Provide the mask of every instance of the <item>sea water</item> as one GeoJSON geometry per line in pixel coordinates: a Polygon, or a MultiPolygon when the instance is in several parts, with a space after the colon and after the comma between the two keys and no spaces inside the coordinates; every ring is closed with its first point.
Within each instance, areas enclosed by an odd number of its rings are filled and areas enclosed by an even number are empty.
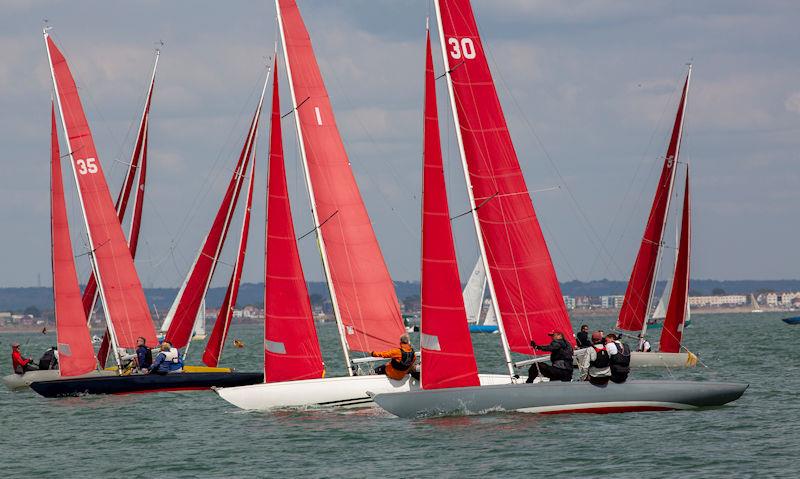
{"type": "MultiPolygon", "coordinates": [[[[545,415],[509,413],[416,420],[398,419],[376,408],[357,410],[293,410],[268,413],[240,411],[211,392],[194,392],[46,399],[30,391],[13,393],[0,386],[0,464],[3,477],[357,477],[380,476],[409,477],[572,477],[657,478],[800,477],[800,461],[797,457],[800,440],[800,369],[797,358],[800,327],[785,325],[777,314],[695,315],[684,337],[688,348],[699,355],[704,366],[678,370],[633,370],[632,377],[746,382],[751,386],[741,399],[725,407],[696,411],[652,412],[602,415],[545,415]]],[[[247,372],[262,368],[262,329],[253,325],[233,325],[228,340],[241,339],[246,345],[241,350],[227,344],[221,364],[247,372]]],[[[0,371],[10,372],[11,342],[22,342],[24,353],[35,358],[56,342],[54,334],[0,334],[0,371]]],[[[473,334],[480,372],[504,372],[499,334],[473,334]]],[[[328,376],[345,374],[336,329],[331,323],[318,327],[328,376]]],[[[611,329],[613,318],[586,319],[591,328],[611,329]]],[[[189,363],[198,363],[204,346],[193,343],[189,363]]],[[[585,321],[575,317],[575,327],[585,321]]]]}

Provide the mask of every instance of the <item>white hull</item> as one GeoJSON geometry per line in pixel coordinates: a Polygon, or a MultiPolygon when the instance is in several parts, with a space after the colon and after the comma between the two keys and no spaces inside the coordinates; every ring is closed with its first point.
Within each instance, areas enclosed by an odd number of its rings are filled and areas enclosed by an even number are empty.
{"type": "MultiPolygon", "coordinates": [[[[12,391],[25,389],[29,388],[31,383],[37,381],[48,381],[60,379],[59,370],[43,370],[41,371],[29,371],[22,375],[17,374],[13,374],[2,377],[3,384],[12,391]]],[[[117,371],[94,371],[73,378],[79,378],[106,375],[116,375],[117,371]]]]}
{"type": "MultiPolygon", "coordinates": [[[[419,382],[408,376],[401,381],[390,379],[382,375],[369,375],[365,376],[340,377],[258,384],[254,385],[226,388],[214,388],[220,397],[237,407],[247,410],[259,410],[263,411],[282,408],[323,407],[373,407],[372,399],[366,392],[379,393],[406,392],[420,389],[419,382]]],[[[509,375],[500,375],[480,374],[481,385],[511,384],[509,375]]]]}

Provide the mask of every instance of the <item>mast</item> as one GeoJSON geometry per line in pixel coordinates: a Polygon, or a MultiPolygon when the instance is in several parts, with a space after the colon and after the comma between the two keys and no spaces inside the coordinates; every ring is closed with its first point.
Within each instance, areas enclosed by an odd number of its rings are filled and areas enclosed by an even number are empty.
{"type": "Polygon", "coordinates": [[[681,107],[679,124],[677,134],[677,143],[676,143],[670,180],[666,202],[666,211],[661,226],[661,232],[657,247],[655,267],[651,285],[647,300],[644,319],[641,331],[643,338],[646,334],[648,323],[648,318],[651,314],[651,308],[659,273],[662,254],[663,254],[663,238],[670,211],[672,195],[674,188],[674,182],[682,137],[685,114],[688,97],[692,68],[691,62],[688,66],[687,76],[684,88],[683,101],[681,107]]]}
{"type": "Polygon", "coordinates": [[[440,47],[447,80],[448,90],[457,140],[467,189],[470,207],[477,239],[480,250],[492,302],[491,306],[494,310],[500,332],[504,355],[509,374],[512,378],[515,376],[514,365],[502,317],[499,310],[495,287],[488,261],[486,248],[481,231],[471,179],[469,173],[459,117],[457,110],[450,68],[447,56],[447,49],[439,0],[434,1],[440,41],[440,47]]]}
{"type": "Polygon", "coordinates": [[[304,175],[309,194],[310,206],[314,223],[314,227],[326,281],[329,291],[339,334],[342,350],[349,376],[354,376],[353,367],[351,363],[348,344],[345,334],[345,330],[335,288],[333,282],[324,238],[320,229],[321,225],[315,202],[314,188],[310,175],[302,128],[297,110],[298,106],[291,69],[279,0],[275,0],[279,29],[284,55],[284,63],[286,67],[292,102],[293,112],[298,137],[304,175]]]}

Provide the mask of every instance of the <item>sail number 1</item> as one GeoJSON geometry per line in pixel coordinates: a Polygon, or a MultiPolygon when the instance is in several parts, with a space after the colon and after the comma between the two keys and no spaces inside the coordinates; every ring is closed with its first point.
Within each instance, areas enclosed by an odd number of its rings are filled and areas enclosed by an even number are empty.
{"type": "Polygon", "coordinates": [[[93,174],[98,172],[98,167],[96,162],[96,158],[88,158],[84,159],[79,159],[75,160],[79,175],[84,175],[88,173],[93,174]]]}
{"type": "Polygon", "coordinates": [[[469,59],[474,59],[476,56],[476,51],[473,42],[471,38],[462,38],[459,42],[458,38],[448,37],[448,43],[451,47],[450,54],[452,58],[457,60],[462,58],[469,59]]]}

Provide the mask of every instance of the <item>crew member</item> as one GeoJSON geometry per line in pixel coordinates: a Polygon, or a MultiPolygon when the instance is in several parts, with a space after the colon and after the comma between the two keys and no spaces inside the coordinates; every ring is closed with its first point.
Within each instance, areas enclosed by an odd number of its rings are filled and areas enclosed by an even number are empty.
{"type": "Polygon", "coordinates": [[[45,370],[58,369],[58,356],[57,347],[53,346],[45,351],[42,355],[39,360],[38,367],[39,370],[45,370]]]}
{"type": "Polygon", "coordinates": [[[557,331],[553,331],[547,334],[552,338],[550,345],[537,345],[533,339],[530,343],[534,349],[550,352],[550,360],[552,365],[544,363],[533,363],[529,369],[529,375],[526,382],[531,384],[537,376],[539,374],[551,380],[559,380],[565,382],[571,381],[573,372],[573,348],[564,338],[563,332],[557,331]]]}
{"type": "Polygon", "coordinates": [[[375,357],[379,357],[391,359],[391,361],[383,365],[376,367],[374,371],[378,374],[384,374],[391,379],[402,380],[408,374],[418,380],[420,374],[415,370],[414,366],[416,359],[416,354],[410,343],[410,339],[408,334],[403,334],[400,338],[400,347],[381,352],[371,352],[370,356],[375,357]]]}
{"type": "Polygon", "coordinates": [[[168,341],[164,341],[161,345],[161,350],[149,368],[149,372],[161,375],[172,373],[182,372],[183,364],[177,349],[172,347],[168,341]]]}
{"type": "Polygon", "coordinates": [[[624,383],[630,372],[630,365],[631,351],[629,345],[619,340],[615,333],[609,333],[605,339],[605,346],[609,355],[611,376],[610,380],[615,383],[624,383]]]}
{"type": "Polygon", "coordinates": [[[136,358],[137,362],[140,369],[149,369],[153,362],[152,353],[151,349],[146,345],[146,340],[144,337],[140,337],[137,339],[136,358]]]}
{"type": "Polygon", "coordinates": [[[589,327],[584,323],[580,328],[580,330],[576,336],[577,348],[589,348],[592,344],[590,340],[588,331],[589,327]]]}
{"type": "Polygon", "coordinates": [[[609,355],[603,343],[604,337],[600,331],[595,331],[591,337],[593,343],[586,354],[579,357],[579,367],[582,380],[588,380],[591,384],[598,385],[607,385],[611,375],[609,355]]]}
{"type": "Polygon", "coordinates": [[[644,335],[640,333],[638,336],[639,340],[637,347],[637,351],[640,352],[651,352],[652,350],[651,345],[644,335]]]}
{"type": "Polygon", "coordinates": [[[25,372],[39,370],[33,363],[32,358],[24,358],[20,351],[20,344],[15,341],[12,345],[12,361],[14,373],[19,374],[24,374],[25,372]]]}

